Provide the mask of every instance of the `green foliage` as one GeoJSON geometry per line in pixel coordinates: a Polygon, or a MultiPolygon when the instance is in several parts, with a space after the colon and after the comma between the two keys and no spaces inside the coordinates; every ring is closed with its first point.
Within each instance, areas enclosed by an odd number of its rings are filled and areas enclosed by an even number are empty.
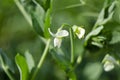
{"type": "Polygon", "coordinates": [[[0,64],[3,69],[7,75],[8,75],[11,80],[15,80],[14,79],[12,74],[15,73],[15,69],[14,69],[12,61],[10,60],[2,50],[1,48],[0,50],[0,64]]]}
{"type": "MultiPolygon", "coordinates": [[[[3,0],[5,1],[0,1],[0,7],[3,7],[0,11],[0,45],[6,53],[4,53],[0,48],[0,74],[7,76],[1,73],[4,71],[6,73],[10,80],[120,80],[120,75],[119,77],[120,69],[120,54],[119,56],[120,51],[119,49],[120,39],[119,35],[120,35],[120,0],[92,0],[94,1],[86,0],[69,0],[71,1],[63,0],[18,0],[10,1],[3,0]],[[13,9],[9,7],[12,5],[13,9]],[[22,54],[15,54],[17,53],[24,53],[22,54]],[[11,13],[7,10],[10,9],[11,13]],[[22,17],[21,12],[23,15],[22,17]]],[[[0,79],[3,79],[1,77],[0,75],[0,79]]]]}
{"type": "Polygon", "coordinates": [[[97,63],[94,63],[90,64],[92,63],[87,64],[84,70],[84,74],[88,79],[86,80],[98,80],[98,79],[102,72],[102,67],[100,63],[96,62],[97,63]],[[94,73],[93,74],[93,72],[94,72],[94,73]]]}
{"type": "Polygon", "coordinates": [[[15,61],[18,67],[20,74],[20,80],[27,80],[29,76],[29,69],[25,58],[19,54],[17,54],[15,58],[15,61]]]}
{"type": "Polygon", "coordinates": [[[87,41],[91,38],[90,37],[98,35],[104,27],[103,26],[99,26],[99,27],[93,30],[86,36],[85,40],[85,42],[86,40],[85,45],[87,45],[87,41]]]}
{"type": "Polygon", "coordinates": [[[26,50],[25,55],[26,60],[29,70],[30,73],[35,66],[35,63],[32,55],[27,51],[26,50]]]}
{"type": "Polygon", "coordinates": [[[117,29],[116,31],[113,31],[112,33],[112,37],[113,35],[111,42],[110,40],[110,44],[112,44],[119,43],[120,41],[120,35],[119,37],[120,33],[117,29]]]}

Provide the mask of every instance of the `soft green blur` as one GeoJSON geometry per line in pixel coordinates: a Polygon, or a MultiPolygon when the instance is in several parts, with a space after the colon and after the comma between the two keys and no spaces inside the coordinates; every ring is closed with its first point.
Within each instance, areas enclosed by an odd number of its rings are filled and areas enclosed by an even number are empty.
{"type": "MultiPolygon", "coordinates": [[[[34,30],[26,20],[16,5],[13,0],[0,0],[0,48],[2,48],[8,56],[13,62],[15,65],[15,56],[18,52],[19,53],[23,55],[26,51],[28,51],[32,54],[36,65],[44,49],[44,44],[37,34],[34,30]]],[[[105,48],[97,48],[99,47],[88,45],[87,47],[79,46],[83,44],[83,43],[78,40],[75,41],[75,53],[79,55],[82,55],[83,60],[82,61],[77,67],[75,70],[75,74],[77,75],[77,79],[80,80],[120,80],[120,75],[119,77],[120,69],[114,69],[113,71],[107,72],[104,71],[101,63],[103,58],[105,54],[109,53],[114,55],[118,57],[120,60],[120,48],[119,50],[120,44],[120,9],[119,2],[116,9],[112,19],[109,23],[105,24],[105,27],[102,34],[101,35],[105,34],[104,36],[108,38],[106,41],[107,46],[106,44],[105,48]],[[81,54],[84,53],[86,54],[81,54]]],[[[86,30],[86,34],[88,34],[91,30],[95,23],[99,13],[101,10],[104,4],[104,0],[82,0],[85,1],[87,5],[79,6],[80,2],[80,0],[54,0],[53,7],[52,16],[53,16],[51,29],[54,33],[63,23],[66,23],[72,25],[84,26],[86,30]]],[[[66,75],[65,73],[54,60],[51,55],[52,54],[48,54],[42,67],[40,71],[39,72],[37,80],[66,80],[66,75]]],[[[9,80],[9,79],[0,66],[0,80],[9,80]]],[[[69,54],[69,50],[68,46],[67,38],[62,46],[67,45],[63,50],[67,54],[69,54]]],[[[19,74],[16,65],[13,66],[16,68],[16,77],[19,78],[19,74]]],[[[45,0],[36,0],[41,3],[41,2],[45,0]]],[[[113,0],[108,0],[109,3],[113,2],[111,1],[113,0]]],[[[68,55],[67,58],[69,57],[68,55]]]]}

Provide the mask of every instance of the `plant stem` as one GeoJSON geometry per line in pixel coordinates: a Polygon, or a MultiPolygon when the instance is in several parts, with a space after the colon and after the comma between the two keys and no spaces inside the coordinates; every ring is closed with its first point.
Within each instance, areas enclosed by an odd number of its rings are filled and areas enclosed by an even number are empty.
{"type": "Polygon", "coordinates": [[[13,76],[12,76],[8,70],[8,69],[9,68],[4,66],[4,70],[5,72],[8,76],[10,80],[14,80],[13,76]]]}
{"type": "Polygon", "coordinates": [[[5,66],[4,61],[3,62],[2,58],[0,54],[0,59],[2,66],[3,69],[9,78],[10,80],[14,80],[13,76],[11,74],[8,70],[8,66],[5,66]]]}
{"type": "Polygon", "coordinates": [[[71,63],[75,62],[74,61],[74,53],[73,46],[74,48],[73,44],[73,40],[72,29],[71,28],[69,29],[70,33],[70,37],[71,49],[71,63]]]}
{"type": "Polygon", "coordinates": [[[27,13],[24,8],[19,1],[20,0],[14,0],[14,1],[19,9],[22,13],[23,15],[30,25],[31,26],[32,26],[32,22],[29,15],[27,13]]]}
{"type": "Polygon", "coordinates": [[[52,40],[48,39],[46,46],[42,55],[37,66],[37,67],[34,72],[32,76],[31,80],[35,80],[35,78],[38,72],[42,65],[47,54],[47,52],[49,48],[50,42],[52,40]]]}

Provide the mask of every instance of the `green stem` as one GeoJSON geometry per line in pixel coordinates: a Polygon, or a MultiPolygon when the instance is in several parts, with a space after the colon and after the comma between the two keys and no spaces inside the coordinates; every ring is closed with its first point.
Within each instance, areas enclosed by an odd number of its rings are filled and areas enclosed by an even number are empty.
{"type": "Polygon", "coordinates": [[[49,48],[50,42],[52,40],[48,39],[45,49],[40,59],[36,69],[35,70],[35,71],[32,76],[31,80],[35,80],[35,78],[38,72],[42,65],[47,54],[47,52],[49,48]]]}
{"type": "Polygon", "coordinates": [[[14,1],[19,9],[22,13],[23,15],[30,25],[31,26],[32,26],[32,22],[29,15],[27,13],[24,8],[19,1],[20,0],[14,0],[14,1]]]}
{"type": "Polygon", "coordinates": [[[71,63],[75,62],[74,61],[74,51],[73,46],[74,48],[73,43],[73,38],[72,33],[72,29],[71,28],[69,29],[70,33],[70,37],[71,49],[71,63]]]}
{"type": "Polygon", "coordinates": [[[8,70],[8,69],[9,68],[4,66],[4,70],[7,75],[8,76],[10,80],[14,80],[13,76],[12,76],[8,70]]]}
{"type": "Polygon", "coordinates": [[[5,65],[2,59],[1,55],[0,54],[0,59],[2,66],[3,69],[9,78],[10,80],[14,80],[13,76],[11,74],[8,70],[8,66],[5,66],[5,65]]]}

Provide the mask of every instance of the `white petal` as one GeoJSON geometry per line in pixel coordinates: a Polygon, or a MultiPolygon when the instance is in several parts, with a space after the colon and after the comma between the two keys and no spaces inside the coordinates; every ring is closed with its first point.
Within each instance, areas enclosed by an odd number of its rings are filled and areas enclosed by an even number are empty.
{"type": "Polygon", "coordinates": [[[62,39],[58,38],[54,38],[54,47],[56,47],[60,48],[62,41],[62,39]]]}
{"type": "Polygon", "coordinates": [[[105,62],[104,66],[104,70],[107,72],[112,70],[112,68],[113,70],[115,66],[114,65],[114,64],[108,61],[106,62],[105,62]]]}
{"type": "Polygon", "coordinates": [[[78,29],[79,33],[76,33],[76,34],[80,40],[84,35],[85,33],[85,29],[84,29],[80,27],[78,29]]]}
{"type": "Polygon", "coordinates": [[[68,31],[66,30],[60,30],[60,31],[56,33],[56,37],[65,37],[69,35],[68,31]]]}
{"type": "Polygon", "coordinates": [[[117,64],[117,63],[114,57],[108,54],[106,55],[105,56],[103,60],[103,62],[108,61],[113,62],[111,63],[117,64]]]}

